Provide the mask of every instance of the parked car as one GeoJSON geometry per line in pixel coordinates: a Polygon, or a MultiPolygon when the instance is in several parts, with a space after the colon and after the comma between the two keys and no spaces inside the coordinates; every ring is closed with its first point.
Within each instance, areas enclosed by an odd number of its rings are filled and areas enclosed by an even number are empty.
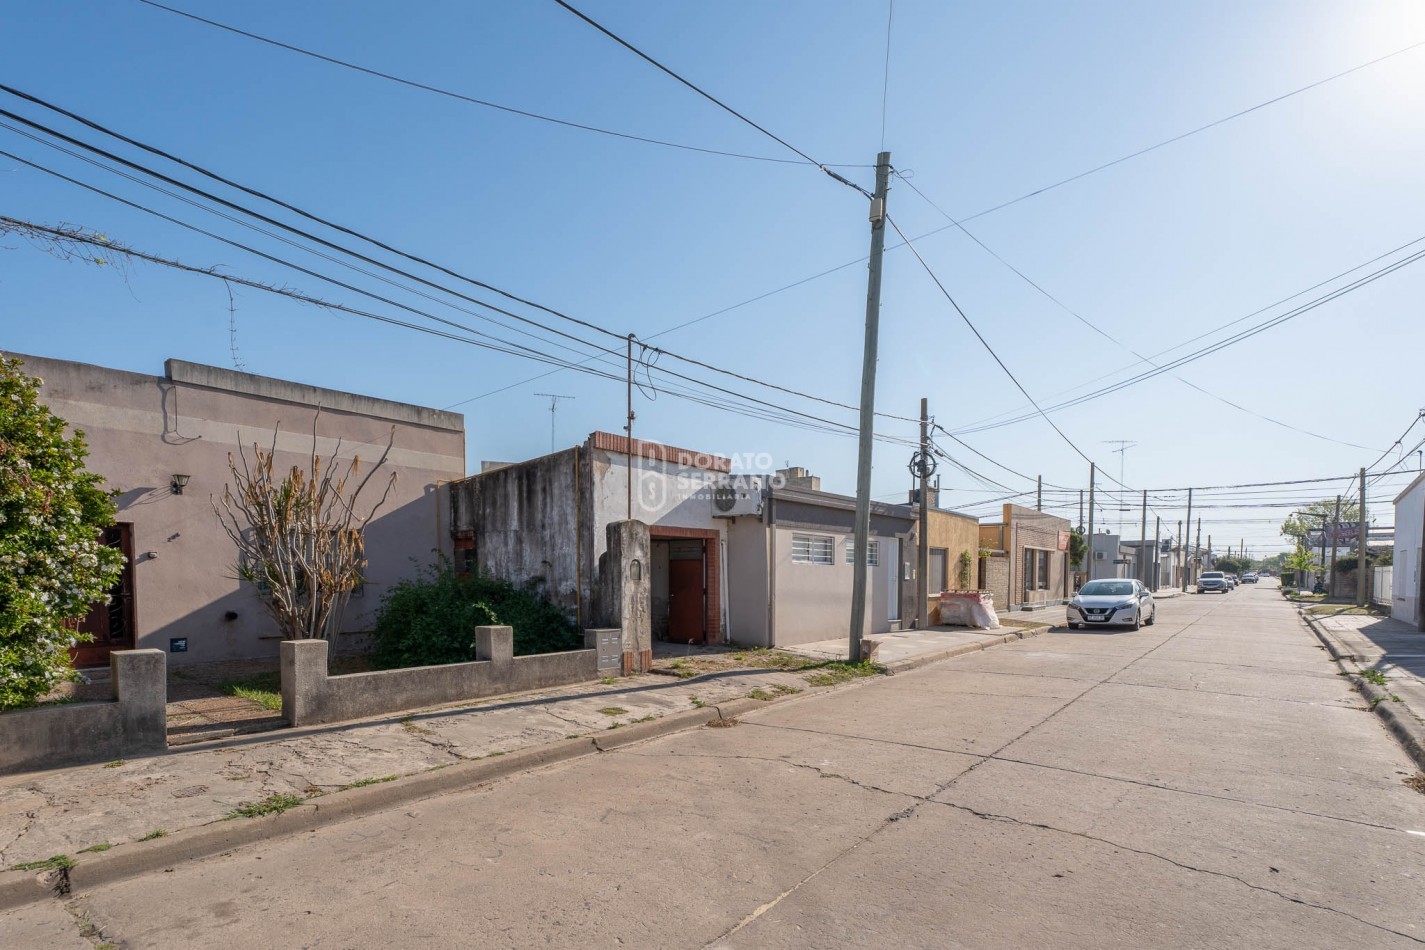
{"type": "Polygon", "coordinates": [[[1258,574],[1255,572],[1247,572],[1242,575],[1241,579],[1242,583],[1250,583],[1254,584],[1258,582],[1258,574]]]}
{"type": "Polygon", "coordinates": [[[1230,585],[1224,572],[1216,571],[1209,571],[1201,574],[1197,582],[1197,593],[1215,592],[1228,593],[1231,589],[1230,585]]]}
{"type": "Polygon", "coordinates": [[[1137,631],[1141,625],[1153,625],[1156,620],[1156,609],[1151,593],[1138,580],[1120,579],[1103,579],[1086,582],[1066,607],[1068,626],[1072,629],[1080,629],[1086,626],[1126,625],[1137,631]]]}
{"type": "Polygon", "coordinates": [[[1231,588],[1234,589],[1239,586],[1240,582],[1238,575],[1233,573],[1228,573],[1226,576],[1231,588]]]}

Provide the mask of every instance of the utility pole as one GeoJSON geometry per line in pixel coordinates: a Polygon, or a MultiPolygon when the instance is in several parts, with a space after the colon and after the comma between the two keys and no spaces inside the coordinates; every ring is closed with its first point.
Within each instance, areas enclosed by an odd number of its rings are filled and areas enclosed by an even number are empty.
{"type": "Polygon", "coordinates": [[[1036,510],[1043,512],[1042,511],[1042,496],[1043,482],[1042,475],[1037,476],[1036,501],[1036,510]]]}
{"type": "Polygon", "coordinates": [[[1357,607],[1364,607],[1367,602],[1367,591],[1370,580],[1368,574],[1368,522],[1366,500],[1366,469],[1362,467],[1359,474],[1359,547],[1357,563],[1357,607]]]}
{"type": "Polygon", "coordinates": [[[1176,542],[1179,553],[1179,565],[1180,577],[1183,587],[1183,592],[1186,593],[1186,574],[1182,563],[1186,548],[1183,539],[1183,520],[1177,521],[1177,529],[1176,542]]]}
{"type": "Polygon", "coordinates": [[[1155,516],[1155,542],[1153,550],[1153,570],[1152,581],[1150,588],[1153,592],[1157,592],[1161,580],[1160,573],[1160,548],[1161,516],[1155,516]]]}
{"type": "Polygon", "coordinates": [[[550,405],[549,409],[551,416],[550,422],[551,446],[551,454],[557,450],[556,441],[555,414],[556,415],[558,401],[562,399],[567,400],[572,400],[578,397],[568,395],[543,393],[533,393],[538,397],[546,397],[550,399],[550,405]]]}
{"type": "Polygon", "coordinates": [[[917,606],[916,615],[917,629],[924,630],[928,625],[929,569],[928,507],[929,445],[929,433],[928,400],[923,397],[920,403],[920,454],[918,460],[919,491],[918,495],[919,509],[917,579],[917,606]]]}
{"type": "Polygon", "coordinates": [[[854,545],[853,584],[849,640],[849,660],[854,663],[861,660],[860,644],[865,630],[867,591],[867,558],[869,539],[875,384],[877,360],[882,267],[885,233],[886,205],[890,166],[890,152],[881,151],[877,158],[875,191],[870,204],[871,245],[868,263],[868,279],[859,426],[856,509],[854,527],[854,545]]]}
{"type": "Polygon", "coordinates": [[[1146,526],[1147,504],[1147,492],[1145,488],[1142,492],[1142,515],[1140,535],[1138,574],[1138,580],[1146,585],[1147,578],[1146,563],[1146,526]]]}
{"type": "Polygon", "coordinates": [[[626,380],[627,420],[625,429],[627,442],[627,498],[626,519],[632,521],[632,500],[634,475],[633,426],[635,415],[633,408],[633,368],[632,349],[635,336],[631,331],[627,336],[627,376],[626,380]]]}
{"type": "Polygon", "coordinates": [[[1082,530],[1084,526],[1084,491],[1079,489],[1079,510],[1078,527],[1082,530]]]}
{"type": "Polygon", "coordinates": [[[1090,475],[1090,483],[1088,493],[1088,533],[1086,538],[1087,544],[1085,556],[1087,563],[1085,582],[1093,580],[1094,540],[1094,504],[1096,465],[1091,462],[1090,475]]]}
{"type": "MultiPolygon", "coordinates": [[[[1182,593],[1186,594],[1188,590],[1190,569],[1189,567],[1190,561],[1189,557],[1185,554],[1183,560],[1183,570],[1182,593]]],[[[1188,531],[1191,532],[1192,520],[1193,488],[1188,488],[1187,513],[1187,523],[1188,531]]],[[[1181,533],[1181,523],[1180,526],[1180,541],[1183,541],[1182,546],[1186,553],[1186,546],[1183,535],[1181,533]]]]}
{"type": "MultiPolygon", "coordinates": [[[[1196,538],[1194,547],[1195,549],[1195,554],[1201,551],[1201,520],[1200,516],[1197,523],[1196,538]]],[[[1210,538],[1209,540],[1209,546],[1210,544],[1210,538]]]]}
{"type": "Polygon", "coordinates": [[[1341,503],[1341,497],[1338,493],[1336,497],[1330,532],[1331,552],[1328,595],[1333,598],[1337,595],[1336,563],[1341,503]]]}

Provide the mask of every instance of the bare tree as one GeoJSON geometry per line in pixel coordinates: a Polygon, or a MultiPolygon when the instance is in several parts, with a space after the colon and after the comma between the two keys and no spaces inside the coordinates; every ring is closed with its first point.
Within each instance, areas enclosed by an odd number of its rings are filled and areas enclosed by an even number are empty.
{"type": "Polygon", "coordinates": [[[365,582],[364,529],[388,498],[398,476],[391,472],[380,500],[363,514],[358,511],[359,496],[390,454],[394,440],[394,425],[383,454],[364,476],[359,455],[342,465],[340,439],[329,458],[317,454],[317,420],[314,416],[308,469],[295,465],[283,474],[275,465],[279,425],[275,427],[270,449],[253,443],[250,456],[244,447],[227,458],[233,482],[213,504],[216,516],[238,549],[237,576],[257,586],[284,639],[329,639],[338,631],[344,609],[353,591],[365,582]]]}

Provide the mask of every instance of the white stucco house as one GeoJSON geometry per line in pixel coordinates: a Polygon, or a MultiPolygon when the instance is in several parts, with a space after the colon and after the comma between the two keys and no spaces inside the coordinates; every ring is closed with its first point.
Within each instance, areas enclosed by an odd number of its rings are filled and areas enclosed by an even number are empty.
{"type": "Polygon", "coordinates": [[[1421,582],[1422,543],[1425,539],[1425,472],[1410,483],[1394,500],[1395,525],[1392,582],[1392,617],[1419,626],[1425,618],[1421,617],[1421,582]]]}

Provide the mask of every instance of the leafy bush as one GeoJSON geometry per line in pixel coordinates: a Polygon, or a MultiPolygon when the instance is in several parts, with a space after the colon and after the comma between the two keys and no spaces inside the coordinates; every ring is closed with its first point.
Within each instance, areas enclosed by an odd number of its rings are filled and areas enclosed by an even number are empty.
{"type": "Polygon", "coordinates": [[[72,628],[94,603],[103,601],[122,570],[122,553],[103,544],[100,531],[114,522],[115,506],[103,489],[100,477],[83,468],[87,450],[81,431],[67,437],[65,423],[37,399],[41,381],[23,372],[21,361],[0,356],[0,711],[31,705],[61,682],[75,679],[68,649],[91,638],[72,628]]]}
{"type": "Polygon", "coordinates": [[[532,585],[523,587],[483,574],[457,574],[448,563],[425,571],[420,577],[399,582],[388,591],[377,615],[375,627],[376,649],[373,660],[380,669],[465,662],[475,660],[474,627],[482,625],[507,625],[513,628],[514,654],[527,655],[576,649],[583,645],[574,624],[553,604],[538,594],[532,585]]]}

